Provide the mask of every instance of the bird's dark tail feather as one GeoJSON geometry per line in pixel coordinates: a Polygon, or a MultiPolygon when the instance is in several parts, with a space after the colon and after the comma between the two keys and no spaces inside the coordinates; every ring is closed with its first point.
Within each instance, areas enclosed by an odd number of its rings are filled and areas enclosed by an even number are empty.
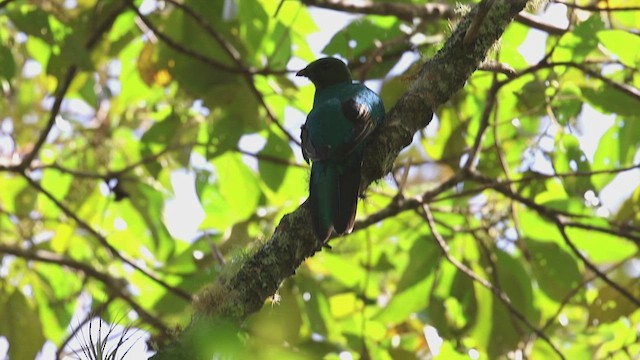
{"type": "Polygon", "coordinates": [[[339,175],[338,184],[338,208],[334,215],[333,222],[335,231],[339,234],[350,233],[352,230],[354,225],[359,195],[359,189],[361,174],[361,162],[356,162],[348,167],[345,172],[339,175]]]}
{"type": "Polygon", "coordinates": [[[332,230],[339,234],[349,232],[353,229],[358,201],[361,170],[361,160],[338,164],[321,161],[314,162],[312,168],[310,186],[309,208],[311,212],[314,230],[317,237],[324,243],[331,236],[332,230]]]}

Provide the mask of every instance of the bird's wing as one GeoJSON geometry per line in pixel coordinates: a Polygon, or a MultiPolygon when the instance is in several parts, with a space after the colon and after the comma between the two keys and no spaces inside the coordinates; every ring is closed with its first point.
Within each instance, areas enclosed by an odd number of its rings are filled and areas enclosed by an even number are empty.
{"type": "Polygon", "coordinates": [[[341,111],[345,118],[352,123],[352,137],[350,141],[339,146],[336,150],[336,155],[343,156],[347,156],[371,134],[375,130],[376,124],[373,120],[371,106],[364,101],[359,101],[359,99],[353,97],[341,103],[341,111]]]}
{"type": "Polygon", "coordinates": [[[315,145],[312,140],[309,131],[305,123],[301,128],[301,136],[300,134],[302,151],[304,160],[309,164],[309,160],[313,161],[324,160],[331,158],[331,147],[326,145],[315,145]]]}

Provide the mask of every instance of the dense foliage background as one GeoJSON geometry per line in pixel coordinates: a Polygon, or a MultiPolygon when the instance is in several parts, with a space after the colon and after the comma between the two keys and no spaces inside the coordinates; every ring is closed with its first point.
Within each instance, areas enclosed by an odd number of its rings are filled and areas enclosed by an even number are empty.
{"type": "MultiPolygon", "coordinates": [[[[8,342],[10,359],[32,359],[48,340],[62,355],[96,312],[105,322],[129,323],[150,332],[160,345],[192,318],[191,295],[246,258],[271,235],[281,218],[306,199],[308,168],[301,159],[297,130],[312,104],[313,86],[292,81],[292,73],[317,57],[307,39],[317,31],[335,33],[321,52],[347,59],[356,79],[380,80],[382,97],[389,109],[406,90],[415,73],[406,66],[433,57],[467,8],[455,2],[354,2],[347,0],[261,1],[257,0],[123,1],[2,0],[0,4],[0,335],[8,342]],[[339,30],[328,22],[316,24],[309,11],[313,7],[361,15],[339,30]],[[169,203],[184,199],[193,188],[200,205],[169,212],[169,203]],[[94,311],[83,320],[71,319],[87,302],[94,311]],[[181,235],[177,228],[195,222],[196,236],[181,235]]],[[[234,351],[263,357],[407,359],[439,355],[443,358],[638,358],[640,323],[640,151],[640,1],[555,1],[520,14],[479,69],[398,158],[391,175],[370,187],[360,207],[357,230],[307,260],[258,313],[247,319],[234,351]],[[563,16],[554,23],[541,15],[549,5],[563,16]],[[528,63],[523,55],[533,52],[531,38],[537,39],[539,53],[528,63]]]]}

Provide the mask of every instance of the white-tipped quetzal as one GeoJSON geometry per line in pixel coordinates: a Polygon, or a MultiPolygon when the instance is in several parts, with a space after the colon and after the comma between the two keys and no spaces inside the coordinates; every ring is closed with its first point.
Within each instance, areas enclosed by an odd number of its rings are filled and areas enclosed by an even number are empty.
{"type": "Polygon", "coordinates": [[[306,162],[312,161],[309,204],[315,234],[324,243],[334,231],[338,234],[350,233],[353,229],[360,189],[362,159],[366,140],[376,127],[384,121],[385,111],[383,103],[377,94],[362,84],[352,81],[351,74],[345,63],[335,58],[322,58],[310,64],[295,75],[306,77],[314,84],[316,89],[313,107],[301,129],[302,151],[306,162]]]}

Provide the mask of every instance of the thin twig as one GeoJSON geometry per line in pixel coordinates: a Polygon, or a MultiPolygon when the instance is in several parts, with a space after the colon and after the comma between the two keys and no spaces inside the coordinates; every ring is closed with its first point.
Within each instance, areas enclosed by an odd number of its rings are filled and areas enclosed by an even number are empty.
{"type": "MultiPolygon", "coordinates": [[[[399,2],[367,1],[333,0],[302,0],[302,4],[351,13],[356,13],[374,15],[381,15],[394,16],[405,21],[412,22],[415,17],[428,22],[438,20],[449,20],[460,16],[456,12],[454,6],[446,3],[434,3],[416,4],[399,2]]],[[[546,22],[538,17],[523,11],[515,16],[515,20],[523,24],[549,33],[553,35],[561,35],[569,30],[565,28],[561,28],[546,22]]]]}
{"type": "Polygon", "coordinates": [[[191,301],[191,295],[181,289],[174,287],[150,272],[136,264],[134,261],[129,259],[122,254],[110,244],[108,242],[106,238],[94,229],[87,223],[81,219],[72,211],[53,196],[50,192],[45,189],[37,182],[32,179],[27,175],[23,175],[27,182],[34,188],[41,193],[51,201],[67,216],[71,218],[81,227],[87,231],[98,240],[98,242],[108,250],[110,254],[116,257],[140,272],[148,278],[187,301],[191,301]]]}
{"type": "Polygon", "coordinates": [[[565,228],[565,226],[561,219],[555,218],[555,223],[564,241],[571,249],[574,254],[581,259],[583,263],[601,279],[637,306],[640,307],[640,299],[635,298],[634,296],[620,285],[609,278],[605,273],[600,270],[590,261],[587,258],[576,246],[567,234],[565,228]]]}
{"type": "Polygon", "coordinates": [[[134,311],[138,313],[142,319],[166,335],[171,331],[158,319],[143,308],[136,302],[131,297],[126,290],[126,281],[111,276],[98,271],[92,266],[63,256],[59,254],[43,250],[26,250],[10,246],[0,243],[0,253],[4,253],[11,254],[24,259],[59,265],[74,269],[80,271],[89,276],[98,280],[106,286],[114,295],[122,299],[130,305],[134,311]]]}
{"type": "Polygon", "coordinates": [[[471,171],[475,170],[478,160],[482,143],[487,129],[489,125],[489,119],[496,100],[496,96],[499,89],[494,73],[494,79],[491,87],[487,95],[486,104],[480,119],[480,123],[477,135],[475,137],[474,144],[462,169],[463,172],[471,171]]]}
{"type": "Polygon", "coordinates": [[[575,3],[571,3],[560,0],[554,0],[551,2],[564,5],[570,8],[578,9],[587,11],[600,12],[616,12],[635,11],[640,11],[640,6],[634,6],[604,7],[600,7],[596,5],[580,5],[575,3]]]}
{"type": "MultiPolygon", "coordinates": [[[[579,284],[570,290],[566,295],[558,307],[554,315],[550,316],[543,326],[542,329],[543,331],[547,329],[552,325],[554,321],[560,314],[564,308],[579,291],[579,290],[584,289],[586,285],[597,278],[598,278],[598,275],[594,273],[589,276],[585,279],[579,284]]],[[[628,261],[636,258],[637,254],[634,254],[625,259],[622,260],[603,271],[604,274],[609,273],[625,264],[628,261]]]]}

